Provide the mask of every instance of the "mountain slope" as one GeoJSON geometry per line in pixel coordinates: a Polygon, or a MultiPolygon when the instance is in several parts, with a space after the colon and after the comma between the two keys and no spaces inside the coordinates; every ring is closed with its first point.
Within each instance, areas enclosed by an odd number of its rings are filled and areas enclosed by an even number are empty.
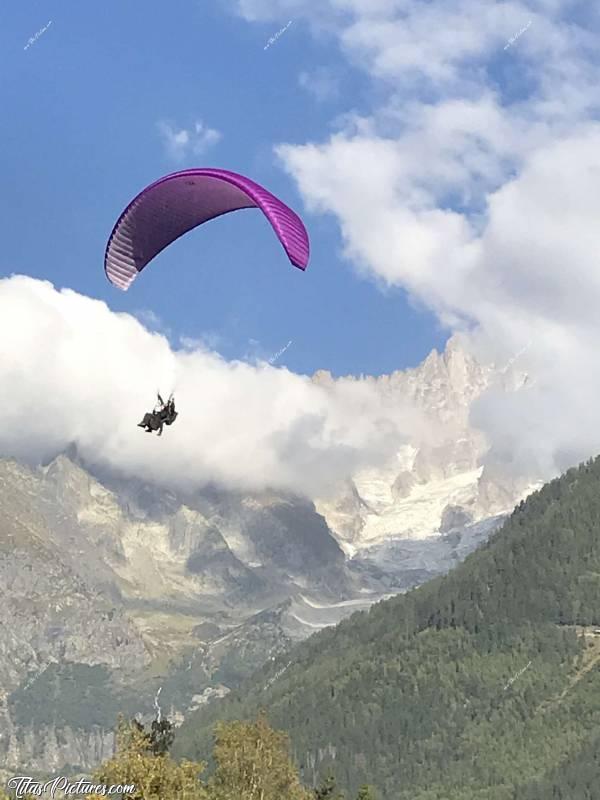
{"type": "Polygon", "coordinates": [[[305,780],[314,781],[319,770],[333,765],[340,779],[352,792],[365,781],[378,787],[385,800],[511,800],[519,786],[524,798],[527,786],[541,785],[559,762],[567,763],[592,743],[592,735],[600,722],[600,674],[597,666],[600,638],[594,631],[600,620],[600,459],[570,471],[523,502],[490,541],[444,578],[437,578],[405,595],[381,603],[315,636],[256,675],[240,691],[190,717],[181,728],[176,745],[178,754],[206,755],[212,721],[217,717],[247,717],[266,707],[273,723],[289,731],[305,780]]]}
{"type": "Polygon", "coordinates": [[[313,630],[283,616],[274,622],[259,617],[264,608],[283,603],[300,591],[334,601],[365,586],[369,576],[351,568],[323,520],[306,500],[280,497],[260,502],[228,495],[218,501],[209,497],[179,498],[144,487],[116,483],[114,489],[104,485],[71,458],[61,455],[44,468],[31,469],[13,460],[0,461],[0,768],[57,771],[67,764],[89,769],[112,750],[113,728],[119,711],[150,713],[155,692],[162,684],[165,707],[180,713],[195,705],[204,692],[223,693],[272,655],[313,630]]]}

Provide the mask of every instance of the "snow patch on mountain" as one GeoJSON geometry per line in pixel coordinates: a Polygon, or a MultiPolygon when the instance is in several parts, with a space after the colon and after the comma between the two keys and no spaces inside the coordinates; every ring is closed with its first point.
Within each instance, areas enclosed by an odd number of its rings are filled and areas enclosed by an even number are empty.
{"type": "MultiPolygon", "coordinates": [[[[407,441],[387,464],[358,472],[334,493],[316,501],[317,510],[322,514],[347,555],[353,557],[374,546],[397,540],[424,540],[454,526],[460,527],[509,513],[516,504],[541,485],[535,476],[514,476],[501,464],[495,463],[484,435],[471,424],[471,412],[476,401],[488,390],[511,392],[523,390],[528,377],[519,371],[516,357],[506,365],[480,364],[463,346],[460,336],[453,336],[442,354],[434,350],[419,367],[376,378],[368,377],[360,379],[373,385],[386,401],[401,408],[410,408],[420,421],[407,441]]],[[[332,378],[320,372],[315,379],[326,386],[332,378]]]]}

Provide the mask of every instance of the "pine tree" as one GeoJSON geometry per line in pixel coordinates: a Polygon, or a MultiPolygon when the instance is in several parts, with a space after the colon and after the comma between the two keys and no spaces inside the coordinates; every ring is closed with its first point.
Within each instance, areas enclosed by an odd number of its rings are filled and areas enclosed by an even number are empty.
{"type": "Polygon", "coordinates": [[[150,749],[154,755],[166,755],[169,751],[174,740],[175,734],[171,723],[167,718],[160,721],[154,720],[152,723],[150,738],[150,749]]]}
{"type": "Polygon", "coordinates": [[[343,800],[343,796],[337,789],[336,779],[332,773],[329,773],[322,781],[320,786],[314,792],[315,800],[343,800]]]}
{"type": "Polygon", "coordinates": [[[374,792],[372,788],[366,785],[361,787],[357,796],[357,800],[376,800],[374,792]]]}

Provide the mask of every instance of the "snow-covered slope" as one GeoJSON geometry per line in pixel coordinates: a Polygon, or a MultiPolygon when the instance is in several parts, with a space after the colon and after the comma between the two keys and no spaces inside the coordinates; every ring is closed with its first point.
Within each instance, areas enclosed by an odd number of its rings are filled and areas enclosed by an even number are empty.
{"type": "MultiPolygon", "coordinates": [[[[461,347],[459,339],[453,337],[442,354],[433,351],[418,368],[376,378],[362,378],[374,385],[386,402],[412,409],[419,424],[408,434],[406,443],[388,464],[358,473],[332,496],[318,499],[316,505],[347,554],[355,555],[365,549],[397,539],[425,539],[457,525],[452,520],[461,520],[462,526],[509,512],[522,499],[540,485],[532,476],[520,476],[516,478],[489,459],[486,438],[470,423],[470,413],[474,403],[485,390],[494,387],[510,392],[520,389],[526,377],[513,369],[481,365],[461,347]]],[[[326,386],[333,380],[329,374],[320,372],[313,379],[326,386]]]]}

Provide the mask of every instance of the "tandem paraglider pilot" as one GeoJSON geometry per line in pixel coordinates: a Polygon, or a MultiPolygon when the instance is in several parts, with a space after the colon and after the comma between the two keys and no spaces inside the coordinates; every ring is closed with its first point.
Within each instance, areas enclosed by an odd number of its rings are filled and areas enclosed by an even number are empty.
{"type": "Polygon", "coordinates": [[[174,396],[171,396],[166,404],[158,393],[158,403],[153,412],[146,413],[142,421],[138,423],[138,427],[145,428],[146,432],[151,433],[157,430],[158,436],[162,436],[163,428],[165,424],[169,426],[174,422],[179,413],[175,410],[174,396]]]}

